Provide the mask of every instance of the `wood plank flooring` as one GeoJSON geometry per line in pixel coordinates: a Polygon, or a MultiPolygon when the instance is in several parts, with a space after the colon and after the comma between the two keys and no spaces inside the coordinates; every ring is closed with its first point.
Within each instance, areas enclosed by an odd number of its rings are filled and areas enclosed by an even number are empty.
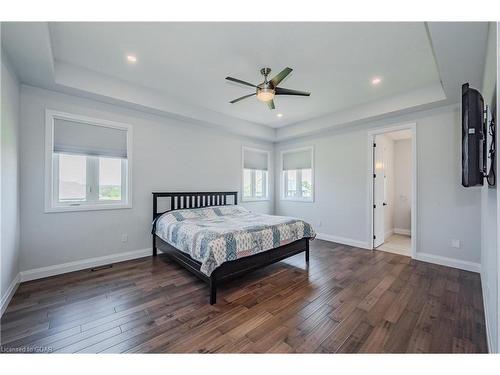
{"type": "Polygon", "coordinates": [[[25,283],[20,286],[1,320],[1,351],[88,353],[152,352],[167,353],[227,353],[232,352],[255,353],[367,353],[443,352],[450,353],[486,353],[485,324],[479,274],[412,260],[408,257],[377,251],[373,252],[319,240],[311,241],[311,256],[308,268],[301,254],[262,269],[220,287],[216,306],[208,305],[208,286],[163,256],[149,257],[115,264],[112,268],[94,272],[86,270],[25,283]]]}

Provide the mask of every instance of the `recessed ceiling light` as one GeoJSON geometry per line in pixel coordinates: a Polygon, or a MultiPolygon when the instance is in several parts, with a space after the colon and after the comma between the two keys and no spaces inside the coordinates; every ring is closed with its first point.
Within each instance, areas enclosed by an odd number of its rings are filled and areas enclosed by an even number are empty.
{"type": "Polygon", "coordinates": [[[137,60],[136,56],[132,55],[127,55],[127,60],[128,62],[133,63],[137,62],[137,60]]]}
{"type": "Polygon", "coordinates": [[[382,79],[378,77],[374,77],[376,78],[373,78],[371,82],[373,86],[374,85],[377,85],[381,83],[382,79]]]}
{"type": "Polygon", "coordinates": [[[282,113],[278,113],[277,116],[278,117],[280,118],[284,116],[283,115],[282,113]]]}

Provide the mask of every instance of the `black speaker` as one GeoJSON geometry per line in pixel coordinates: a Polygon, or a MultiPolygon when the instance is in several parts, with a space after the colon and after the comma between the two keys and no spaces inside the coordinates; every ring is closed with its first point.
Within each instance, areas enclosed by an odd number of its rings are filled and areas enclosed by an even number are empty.
{"type": "Polygon", "coordinates": [[[483,179],[484,163],[486,159],[486,149],[484,144],[485,138],[484,105],[484,101],[482,96],[478,90],[470,88],[468,83],[462,85],[462,186],[467,187],[479,185],[483,185],[483,179]]]}

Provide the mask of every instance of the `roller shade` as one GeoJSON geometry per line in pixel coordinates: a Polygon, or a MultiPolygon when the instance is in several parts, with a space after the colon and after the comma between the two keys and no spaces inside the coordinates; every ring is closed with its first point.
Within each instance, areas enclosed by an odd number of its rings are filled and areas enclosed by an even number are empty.
{"type": "Polygon", "coordinates": [[[71,153],[100,156],[127,158],[127,130],[118,129],[59,119],[54,119],[54,152],[71,153]]]}
{"type": "Polygon", "coordinates": [[[268,170],[268,154],[265,152],[254,150],[244,149],[243,154],[243,161],[244,169],[268,170]]]}
{"type": "Polygon", "coordinates": [[[308,149],[309,150],[292,151],[283,153],[283,170],[312,169],[312,150],[308,149]]]}

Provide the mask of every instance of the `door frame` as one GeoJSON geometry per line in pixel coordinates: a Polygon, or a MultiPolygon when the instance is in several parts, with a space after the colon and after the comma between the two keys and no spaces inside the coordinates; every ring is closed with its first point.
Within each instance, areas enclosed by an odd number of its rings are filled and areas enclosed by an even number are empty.
{"type": "Polygon", "coordinates": [[[368,131],[367,143],[368,143],[368,176],[367,181],[368,203],[368,230],[369,236],[368,243],[369,249],[374,250],[374,242],[373,238],[374,232],[374,214],[373,210],[374,200],[374,188],[373,183],[374,165],[373,145],[376,135],[387,133],[400,130],[410,130],[412,134],[411,144],[412,146],[412,180],[411,184],[412,188],[411,199],[411,258],[416,259],[417,247],[417,238],[418,234],[417,229],[417,163],[416,122],[379,127],[368,131]]]}

